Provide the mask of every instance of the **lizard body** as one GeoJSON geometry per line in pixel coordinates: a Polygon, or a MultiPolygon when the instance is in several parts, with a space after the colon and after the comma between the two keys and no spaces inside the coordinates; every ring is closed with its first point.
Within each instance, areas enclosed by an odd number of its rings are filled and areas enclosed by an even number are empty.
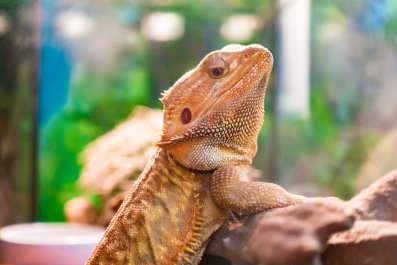
{"type": "Polygon", "coordinates": [[[232,212],[251,214],[267,209],[286,206],[301,202],[302,198],[288,193],[277,185],[270,183],[240,181],[245,167],[250,164],[257,148],[256,140],[263,121],[265,92],[273,61],[271,53],[260,45],[254,44],[248,46],[230,45],[209,54],[199,63],[197,67],[184,75],[164,94],[161,100],[164,105],[164,120],[161,138],[156,143],[158,150],[141,175],[111,222],[102,239],[89,259],[86,265],[115,264],[198,264],[211,234],[216,231],[232,212]]]}

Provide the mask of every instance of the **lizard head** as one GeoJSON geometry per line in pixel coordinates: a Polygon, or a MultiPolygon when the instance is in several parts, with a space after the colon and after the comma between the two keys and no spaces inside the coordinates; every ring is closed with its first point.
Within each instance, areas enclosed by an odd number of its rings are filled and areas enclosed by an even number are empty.
{"type": "Polygon", "coordinates": [[[237,45],[229,45],[220,50],[212,52],[205,57],[195,68],[184,75],[168,90],[164,92],[161,100],[164,105],[164,120],[161,138],[156,142],[157,146],[168,151],[177,162],[185,167],[195,170],[212,170],[225,165],[250,163],[257,150],[256,140],[263,121],[265,91],[273,63],[272,54],[265,48],[257,44],[247,46],[237,45]]]}

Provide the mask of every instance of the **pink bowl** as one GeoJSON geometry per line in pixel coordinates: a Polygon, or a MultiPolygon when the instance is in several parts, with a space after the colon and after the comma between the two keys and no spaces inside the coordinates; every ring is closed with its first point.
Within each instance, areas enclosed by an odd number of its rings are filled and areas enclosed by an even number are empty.
{"type": "Polygon", "coordinates": [[[102,236],[105,228],[96,226],[61,223],[29,223],[27,224],[20,224],[8,226],[0,229],[0,263],[16,265],[82,265],[89,256],[102,236]]]}

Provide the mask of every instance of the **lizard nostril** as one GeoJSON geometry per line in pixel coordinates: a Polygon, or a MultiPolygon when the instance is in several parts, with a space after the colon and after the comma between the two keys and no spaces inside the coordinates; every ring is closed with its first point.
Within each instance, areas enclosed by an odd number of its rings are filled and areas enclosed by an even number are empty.
{"type": "Polygon", "coordinates": [[[192,117],[192,116],[191,112],[189,108],[184,108],[181,114],[181,119],[183,124],[186,124],[190,122],[192,117]]]}

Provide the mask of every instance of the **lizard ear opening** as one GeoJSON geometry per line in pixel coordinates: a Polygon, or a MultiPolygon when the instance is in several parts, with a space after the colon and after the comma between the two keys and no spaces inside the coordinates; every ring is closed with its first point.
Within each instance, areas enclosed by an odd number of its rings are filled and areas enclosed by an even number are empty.
{"type": "Polygon", "coordinates": [[[191,120],[192,116],[191,112],[189,108],[184,108],[181,114],[181,120],[183,124],[188,124],[191,120]]]}

